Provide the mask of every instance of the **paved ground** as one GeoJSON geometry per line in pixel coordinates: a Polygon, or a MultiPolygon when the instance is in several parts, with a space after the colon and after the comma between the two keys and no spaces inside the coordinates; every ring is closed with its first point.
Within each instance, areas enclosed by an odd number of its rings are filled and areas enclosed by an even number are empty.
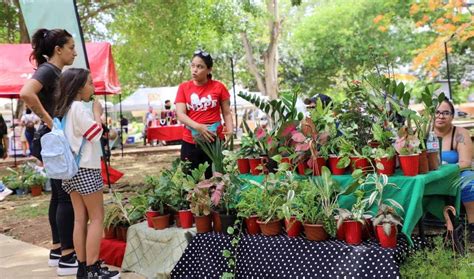
{"type": "MultiPolygon", "coordinates": [[[[0,233],[0,278],[4,279],[35,278],[75,278],[75,276],[63,277],[58,277],[56,274],[56,269],[47,266],[49,250],[44,248],[20,241],[4,235],[0,233]]],[[[128,279],[140,279],[145,277],[132,273],[122,273],[121,278],[128,279]]],[[[109,269],[116,270],[119,268],[113,267],[109,269]]]]}

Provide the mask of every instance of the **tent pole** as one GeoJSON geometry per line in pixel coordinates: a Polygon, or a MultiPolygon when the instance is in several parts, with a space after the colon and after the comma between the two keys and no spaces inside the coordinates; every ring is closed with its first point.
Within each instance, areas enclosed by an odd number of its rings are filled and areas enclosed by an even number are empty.
{"type": "Polygon", "coordinates": [[[232,80],[234,100],[234,104],[235,122],[235,137],[237,137],[238,125],[237,109],[236,100],[235,83],[234,71],[234,67],[233,58],[231,57],[230,56],[231,66],[232,80]]]}
{"type": "MultiPolygon", "coordinates": [[[[101,145],[102,147],[104,158],[105,167],[107,179],[107,183],[110,191],[112,190],[110,182],[110,176],[109,169],[110,157],[108,157],[105,151],[103,146],[101,145]]],[[[104,104],[105,110],[105,127],[108,128],[108,123],[107,119],[108,114],[107,109],[107,95],[108,94],[104,93],[104,100],[105,106],[104,104]]],[[[110,129],[108,134],[107,132],[106,144],[108,152],[109,150],[109,154],[111,157],[111,151],[109,143],[109,139],[110,129]]]]}
{"type": "MultiPolygon", "coordinates": [[[[12,118],[13,136],[13,144],[14,162],[14,167],[18,166],[17,165],[16,152],[16,141],[15,136],[16,138],[15,130],[15,126],[14,122],[15,118],[13,106],[13,98],[11,98],[11,106],[12,118]]],[[[6,152],[8,153],[8,149],[6,152]]]]}
{"type": "Polygon", "coordinates": [[[123,157],[123,130],[122,121],[123,115],[122,113],[121,94],[119,94],[119,101],[120,117],[120,135],[121,151],[121,157],[123,157]]]}

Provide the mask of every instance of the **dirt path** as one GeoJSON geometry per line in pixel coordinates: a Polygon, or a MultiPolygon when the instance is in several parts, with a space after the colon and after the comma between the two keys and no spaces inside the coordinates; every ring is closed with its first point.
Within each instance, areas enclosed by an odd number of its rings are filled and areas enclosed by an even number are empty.
{"type": "MultiPolygon", "coordinates": [[[[12,195],[2,202],[0,202],[0,232],[26,242],[50,249],[51,247],[51,233],[47,215],[50,197],[50,193],[44,193],[38,197],[33,197],[29,196],[23,197],[12,195]]],[[[117,190],[125,193],[132,193],[138,188],[143,186],[144,178],[148,175],[157,175],[161,169],[171,166],[172,161],[178,157],[178,151],[149,152],[125,155],[123,158],[120,156],[112,156],[112,166],[125,174],[117,184],[113,186],[117,190]]],[[[108,199],[110,194],[105,194],[104,199],[108,199]]]]}

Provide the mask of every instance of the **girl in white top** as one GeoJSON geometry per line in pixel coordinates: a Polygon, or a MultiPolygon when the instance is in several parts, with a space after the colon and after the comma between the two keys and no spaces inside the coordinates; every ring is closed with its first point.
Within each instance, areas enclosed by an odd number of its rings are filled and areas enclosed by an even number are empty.
{"type": "Polygon", "coordinates": [[[102,107],[98,101],[94,101],[92,108],[86,106],[83,102],[89,102],[94,92],[94,85],[89,71],[84,69],[71,68],[62,73],[59,83],[58,105],[55,112],[56,117],[66,117],[64,132],[75,155],[79,152],[80,146],[84,142],[80,156],[79,171],[73,178],[63,181],[62,187],[70,195],[74,210],[74,229],[73,236],[79,267],[78,274],[83,274],[86,270],[88,278],[119,278],[119,273],[101,267],[99,260],[100,241],[102,236],[104,215],[101,168],[101,153],[100,140],[102,133],[101,119],[102,107]]]}

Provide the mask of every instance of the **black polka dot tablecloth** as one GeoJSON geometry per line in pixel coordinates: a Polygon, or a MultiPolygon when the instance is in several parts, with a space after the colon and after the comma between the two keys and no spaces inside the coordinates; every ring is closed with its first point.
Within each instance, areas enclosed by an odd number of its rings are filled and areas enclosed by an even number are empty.
{"type": "MultiPolygon", "coordinates": [[[[322,242],[309,241],[302,237],[290,238],[285,235],[270,237],[259,235],[254,236],[248,235],[243,235],[238,248],[236,278],[375,278],[400,278],[399,266],[406,256],[409,248],[405,239],[399,238],[397,249],[382,249],[377,242],[370,240],[356,246],[347,245],[344,241],[330,240],[322,242]]],[[[229,272],[226,260],[222,255],[222,250],[230,248],[231,236],[215,233],[197,234],[186,249],[184,254],[174,268],[171,274],[171,278],[220,278],[223,272],[229,272]]],[[[421,244],[418,240],[414,238],[415,248],[421,244]]]]}

